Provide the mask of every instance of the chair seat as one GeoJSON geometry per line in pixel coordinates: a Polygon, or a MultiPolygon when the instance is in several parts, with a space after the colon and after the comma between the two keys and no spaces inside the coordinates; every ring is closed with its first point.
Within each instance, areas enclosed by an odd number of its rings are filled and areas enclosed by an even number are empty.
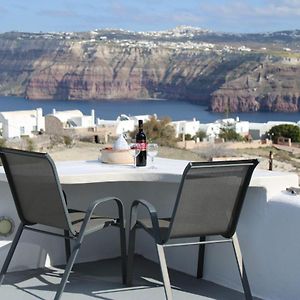
{"type": "MultiPolygon", "coordinates": [[[[93,214],[88,224],[87,225],[86,232],[89,233],[93,232],[113,224],[117,224],[117,219],[111,218],[95,215],[93,214]]],[[[86,213],[86,212],[78,210],[69,209],[69,214],[71,221],[71,222],[76,233],[79,233],[85,217],[86,213]]]]}
{"type": "MultiPolygon", "coordinates": [[[[168,233],[171,220],[170,218],[159,218],[158,221],[158,223],[160,231],[160,236],[162,241],[166,241],[167,239],[167,235],[168,233]]],[[[152,233],[153,229],[151,220],[149,219],[139,219],[136,223],[143,227],[150,233],[152,233]]]]}

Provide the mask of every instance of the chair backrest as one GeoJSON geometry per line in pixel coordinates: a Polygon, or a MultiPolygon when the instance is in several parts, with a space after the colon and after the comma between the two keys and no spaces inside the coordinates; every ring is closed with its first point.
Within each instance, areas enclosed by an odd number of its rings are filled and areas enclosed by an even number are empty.
{"type": "Polygon", "coordinates": [[[63,193],[56,170],[54,163],[48,154],[44,153],[31,152],[13,149],[4,148],[0,148],[0,154],[5,171],[20,219],[25,224],[29,225],[36,224],[40,224],[68,230],[74,235],[74,231],[70,222],[66,205],[63,193]]]}
{"type": "Polygon", "coordinates": [[[183,174],[176,201],[169,231],[169,238],[192,237],[210,235],[221,235],[228,238],[234,234],[242,207],[245,196],[253,172],[258,162],[256,159],[254,160],[223,161],[215,162],[201,162],[189,163],[185,169],[183,174]]]}

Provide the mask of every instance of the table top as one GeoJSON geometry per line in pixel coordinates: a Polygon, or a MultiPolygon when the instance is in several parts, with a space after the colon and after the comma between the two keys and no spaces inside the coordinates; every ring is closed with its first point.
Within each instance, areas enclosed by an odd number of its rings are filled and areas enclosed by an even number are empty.
{"type": "Polygon", "coordinates": [[[175,182],[179,182],[184,169],[188,163],[188,161],[182,160],[167,159],[161,158],[155,158],[155,168],[151,168],[150,166],[142,167],[135,167],[131,165],[108,164],[97,161],[73,161],[55,162],[61,183],[65,184],[103,182],[130,181],[152,181],[175,182]]]}

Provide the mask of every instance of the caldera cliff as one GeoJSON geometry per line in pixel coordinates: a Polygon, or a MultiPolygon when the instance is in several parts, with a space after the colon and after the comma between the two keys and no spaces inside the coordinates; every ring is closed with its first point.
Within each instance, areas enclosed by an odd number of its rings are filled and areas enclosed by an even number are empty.
{"type": "Polygon", "coordinates": [[[0,35],[0,94],[21,96],[31,99],[65,99],[69,100],[162,98],[189,101],[208,106],[211,110],[219,112],[230,111],[299,111],[300,89],[300,62],[298,58],[292,60],[285,57],[271,56],[261,52],[224,51],[223,46],[218,48],[211,44],[192,43],[185,41],[175,43],[171,41],[144,41],[135,36],[135,41],[131,40],[102,37],[97,39],[87,36],[57,35],[9,33],[0,35]]]}

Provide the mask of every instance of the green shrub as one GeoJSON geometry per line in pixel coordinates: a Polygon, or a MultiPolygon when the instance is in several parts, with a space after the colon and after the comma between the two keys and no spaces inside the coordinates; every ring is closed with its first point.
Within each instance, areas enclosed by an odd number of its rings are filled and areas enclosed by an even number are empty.
{"type": "Polygon", "coordinates": [[[4,138],[0,138],[0,147],[5,147],[6,145],[6,140],[4,138]]]}
{"type": "Polygon", "coordinates": [[[50,146],[49,144],[48,149],[52,149],[57,146],[64,143],[64,141],[62,137],[58,135],[51,135],[50,138],[50,146]]]}
{"type": "Polygon", "coordinates": [[[29,138],[27,138],[26,141],[26,146],[25,146],[27,151],[34,151],[36,147],[34,142],[33,139],[29,138]]]}
{"type": "Polygon", "coordinates": [[[190,135],[192,134],[185,134],[185,140],[187,140],[188,141],[193,139],[194,138],[190,135]]]}
{"type": "Polygon", "coordinates": [[[291,141],[295,143],[299,143],[300,141],[300,129],[298,126],[290,124],[280,124],[282,125],[273,126],[267,134],[267,136],[271,138],[273,140],[272,141],[276,143],[279,137],[290,138],[291,138],[291,141]]]}
{"type": "Polygon", "coordinates": [[[65,145],[69,148],[70,148],[74,145],[74,141],[72,137],[68,136],[63,136],[63,140],[65,145]]]}
{"type": "Polygon", "coordinates": [[[198,137],[200,141],[203,141],[207,136],[205,132],[206,131],[201,130],[197,131],[197,132],[195,136],[197,139],[198,137]]]}
{"type": "MultiPolygon", "coordinates": [[[[184,139],[187,141],[193,140],[195,138],[190,135],[192,134],[185,134],[184,139]]],[[[184,140],[183,139],[183,134],[179,134],[178,139],[180,141],[184,140]]]]}
{"type": "MultiPolygon", "coordinates": [[[[147,137],[148,141],[157,143],[162,146],[174,146],[176,142],[175,131],[174,127],[169,123],[171,123],[171,119],[167,117],[166,117],[161,120],[157,120],[156,118],[152,117],[150,120],[145,122],[144,125],[144,131],[147,137]]],[[[138,128],[137,128],[129,134],[131,138],[135,138],[138,128]]]]}
{"type": "Polygon", "coordinates": [[[220,131],[219,138],[225,139],[223,140],[227,141],[243,141],[244,139],[240,134],[236,133],[236,131],[234,129],[226,127],[222,127],[224,128],[221,128],[221,133],[220,131]]]}

